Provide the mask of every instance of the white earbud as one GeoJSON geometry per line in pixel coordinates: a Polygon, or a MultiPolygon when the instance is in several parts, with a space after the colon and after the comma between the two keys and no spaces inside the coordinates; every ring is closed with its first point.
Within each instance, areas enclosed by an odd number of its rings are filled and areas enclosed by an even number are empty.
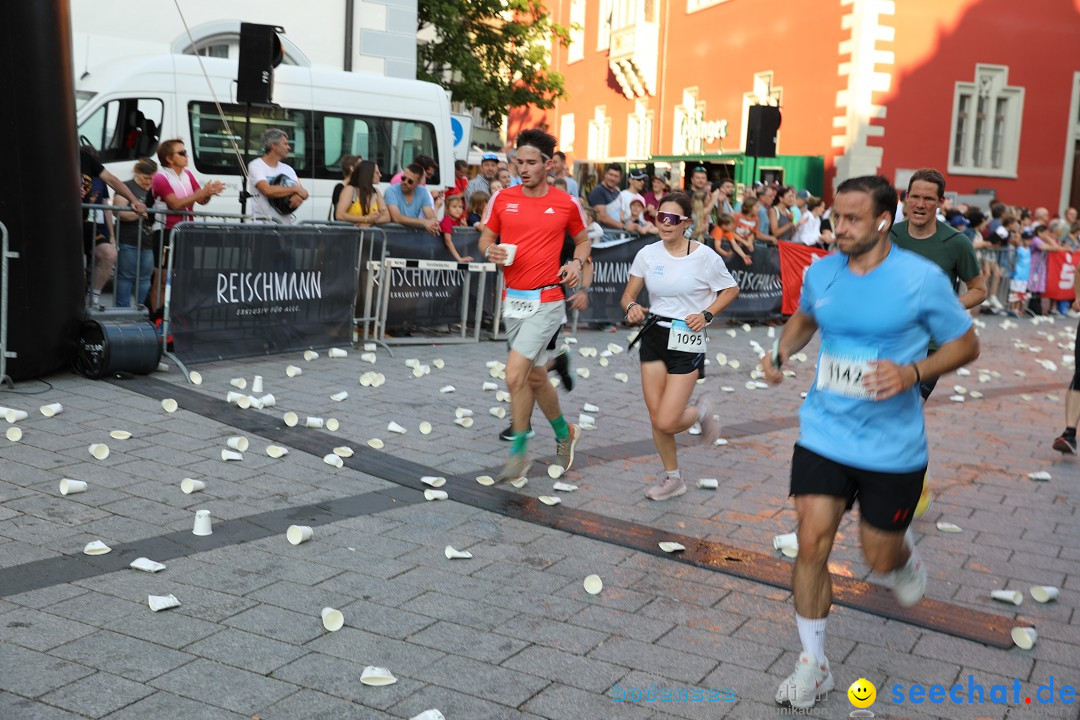
{"type": "Polygon", "coordinates": [[[887,220],[883,219],[879,224],[877,227],[877,229],[879,232],[884,230],[887,224],[887,220]]]}

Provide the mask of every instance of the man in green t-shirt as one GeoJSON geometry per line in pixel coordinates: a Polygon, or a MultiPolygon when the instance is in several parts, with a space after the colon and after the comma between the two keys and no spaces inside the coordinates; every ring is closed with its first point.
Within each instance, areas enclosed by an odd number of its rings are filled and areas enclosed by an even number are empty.
{"type": "MultiPolygon", "coordinates": [[[[915,172],[909,180],[904,209],[906,220],[894,224],[890,232],[890,238],[895,245],[923,256],[940,266],[958,292],[961,280],[967,289],[959,298],[962,305],[969,310],[980,305],[987,297],[986,279],[981,275],[980,265],[971,242],[961,233],[938,221],[937,214],[944,200],[945,181],[943,175],[935,169],[923,168],[915,172]]],[[[923,490],[914,517],[922,517],[930,507],[933,498],[925,476],[923,490]]],[[[937,382],[937,378],[919,383],[924,403],[929,398],[937,382]]],[[[932,338],[927,354],[935,352],[939,345],[932,338]]]]}

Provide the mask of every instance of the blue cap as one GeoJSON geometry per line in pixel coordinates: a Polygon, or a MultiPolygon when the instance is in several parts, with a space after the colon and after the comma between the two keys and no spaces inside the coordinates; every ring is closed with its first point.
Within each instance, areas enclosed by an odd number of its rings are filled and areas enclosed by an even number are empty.
{"type": "Polygon", "coordinates": [[[487,161],[489,160],[497,162],[499,161],[498,156],[494,153],[489,152],[483,154],[481,161],[487,161]]]}

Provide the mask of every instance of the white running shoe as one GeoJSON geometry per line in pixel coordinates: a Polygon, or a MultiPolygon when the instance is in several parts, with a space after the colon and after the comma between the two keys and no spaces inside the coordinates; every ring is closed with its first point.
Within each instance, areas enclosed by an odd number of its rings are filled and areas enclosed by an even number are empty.
{"type": "Polygon", "coordinates": [[[823,664],[819,664],[813,654],[802,652],[795,670],[780,684],[775,697],[777,704],[801,709],[812,708],[818,700],[834,688],[834,682],[827,659],[823,664]]]}
{"type": "Polygon", "coordinates": [[[910,607],[916,604],[924,595],[927,583],[927,574],[919,554],[915,547],[910,528],[905,534],[905,545],[909,548],[910,556],[905,566],[894,572],[893,592],[899,604],[904,607],[910,607]]]}

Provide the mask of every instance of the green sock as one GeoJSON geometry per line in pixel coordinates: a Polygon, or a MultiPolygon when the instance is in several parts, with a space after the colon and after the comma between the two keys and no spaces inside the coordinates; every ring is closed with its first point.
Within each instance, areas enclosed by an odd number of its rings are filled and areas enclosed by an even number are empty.
{"type": "Polygon", "coordinates": [[[511,449],[511,454],[525,454],[527,447],[527,441],[528,435],[527,431],[515,433],[511,449]]]}
{"type": "Polygon", "coordinates": [[[569,436],[569,427],[563,415],[559,415],[558,418],[549,421],[554,431],[557,440],[563,440],[569,436]]]}

